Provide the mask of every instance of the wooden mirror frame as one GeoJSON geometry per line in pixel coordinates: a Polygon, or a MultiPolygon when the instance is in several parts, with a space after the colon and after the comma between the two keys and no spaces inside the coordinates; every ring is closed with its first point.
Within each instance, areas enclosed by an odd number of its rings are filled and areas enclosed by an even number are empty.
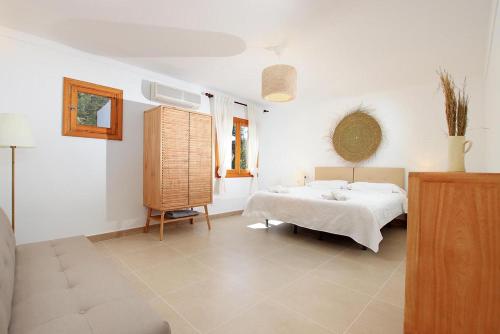
{"type": "Polygon", "coordinates": [[[115,140],[122,140],[123,118],[123,91],[118,89],[113,88],[64,77],[63,104],[63,136],[71,136],[91,138],[115,140]],[[100,96],[104,96],[111,99],[110,128],[97,127],[78,124],[76,119],[77,109],[76,105],[78,104],[77,97],[78,92],[82,92],[100,96]]]}

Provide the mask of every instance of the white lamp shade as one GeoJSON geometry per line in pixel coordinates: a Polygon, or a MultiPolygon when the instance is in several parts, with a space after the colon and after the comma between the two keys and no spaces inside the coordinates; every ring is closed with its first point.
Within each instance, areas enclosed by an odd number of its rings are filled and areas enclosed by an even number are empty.
{"type": "Polygon", "coordinates": [[[34,142],[30,125],[25,115],[17,113],[0,113],[0,147],[9,147],[13,146],[20,147],[34,147],[34,142]]]}
{"type": "Polygon", "coordinates": [[[296,70],[293,66],[282,64],[277,64],[265,68],[262,73],[262,97],[266,100],[273,102],[287,102],[292,100],[296,97],[297,74],[296,70]]]}

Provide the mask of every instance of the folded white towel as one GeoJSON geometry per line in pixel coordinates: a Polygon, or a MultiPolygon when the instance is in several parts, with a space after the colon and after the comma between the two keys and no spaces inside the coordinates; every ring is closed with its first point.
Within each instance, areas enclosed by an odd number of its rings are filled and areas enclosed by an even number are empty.
{"type": "Polygon", "coordinates": [[[267,190],[273,193],[289,193],[290,191],[289,189],[283,186],[279,185],[275,186],[272,186],[267,190]]]}
{"type": "Polygon", "coordinates": [[[324,194],[321,195],[323,199],[329,200],[344,201],[348,200],[349,198],[346,194],[340,191],[331,191],[331,192],[324,194]]]}

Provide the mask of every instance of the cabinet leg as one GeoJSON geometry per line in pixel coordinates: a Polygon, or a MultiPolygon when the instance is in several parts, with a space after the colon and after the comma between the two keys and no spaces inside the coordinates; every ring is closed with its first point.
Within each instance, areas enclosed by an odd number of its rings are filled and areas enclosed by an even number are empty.
{"type": "Polygon", "coordinates": [[[146,222],[144,228],[144,233],[148,233],[149,232],[150,218],[152,214],[152,209],[150,208],[148,208],[147,213],[147,217],[146,222]]]}
{"type": "Polygon", "coordinates": [[[163,241],[164,237],[164,218],[165,212],[163,211],[161,211],[160,216],[160,241],[163,241]]]}
{"type": "Polygon", "coordinates": [[[211,225],[208,213],[208,210],[207,205],[204,205],[205,215],[206,220],[207,224],[209,230],[211,230],[211,225]]]}
{"type": "MultiPolygon", "coordinates": [[[[190,224],[193,224],[194,222],[194,218],[191,218],[190,220],[190,224]]],[[[192,206],[191,209],[192,210],[193,210],[192,206]]]]}

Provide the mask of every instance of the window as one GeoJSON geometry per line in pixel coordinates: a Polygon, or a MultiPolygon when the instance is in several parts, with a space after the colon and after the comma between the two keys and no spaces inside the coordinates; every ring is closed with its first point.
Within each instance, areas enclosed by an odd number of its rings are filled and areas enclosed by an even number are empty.
{"type": "MultiPolygon", "coordinates": [[[[248,120],[235,117],[233,118],[232,141],[232,148],[231,169],[227,169],[226,177],[252,177],[248,168],[248,120]]],[[[218,150],[216,146],[216,177],[220,177],[217,173],[219,166],[218,150]]]]}
{"type": "Polygon", "coordinates": [[[72,79],[64,78],[63,126],[63,135],[71,136],[97,138],[118,140],[122,140],[122,98],[123,94],[121,90],[72,79]]]}

